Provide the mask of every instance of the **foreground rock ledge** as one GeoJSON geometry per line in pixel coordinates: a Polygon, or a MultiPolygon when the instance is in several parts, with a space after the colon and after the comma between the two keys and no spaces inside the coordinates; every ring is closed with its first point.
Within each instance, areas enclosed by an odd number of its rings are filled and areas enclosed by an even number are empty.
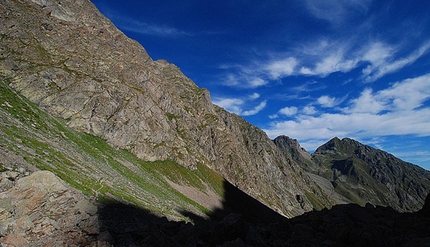
{"type": "Polygon", "coordinates": [[[28,176],[20,179],[16,181],[14,186],[8,190],[0,193],[0,240],[1,246],[75,246],[96,245],[98,233],[99,235],[97,212],[97,207],[87,198],[82,193],[71,187],[52,173],[48,171],[38,171],[28,176]]]}

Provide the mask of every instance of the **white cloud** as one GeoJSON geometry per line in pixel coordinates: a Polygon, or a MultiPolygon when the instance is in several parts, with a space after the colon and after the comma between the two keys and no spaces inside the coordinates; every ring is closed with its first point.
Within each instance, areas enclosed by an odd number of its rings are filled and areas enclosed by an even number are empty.
{"type": "Polygon", "coordinates": [[[391,109],[398,110],[412,110],[418,108],[422,106],[424,102],[430,98],[430,74],[429,74],[416,78],[404,80],[405,81],[395,83],[392,87],[384,90],[381,90],[375,97],[382,101],[387,101],[391,103],[391,109]]]}
{"type": "Polygon", "coordinates": [[[400,70],[416,61],[430,50],[430,40],[424,43],[416,49],[411,51],[404,50],[404,44],[391,45],[378,40],[372,40],[361,43],[356,42],[353,38],[347,39],[331,40],[326,38],[322,38],[300,46],[290,48],[284,57],[269,55],[266,55],[270,58],[265,61],[252,61],[247,65],[223,67],[223,69],[228,69],[229,73],[224,80],[225,84],[231,86],[251,88],[256,88],[267,84],[272,80],[277,80],[292,76],[310,76],[325,77],[335,72],[348,73],[357,68],[361,68],[361,77],[358,79],[368,82],[373,82],[386,75],[400,70]]]}
{"type": "Polygon", "coordinates": [[[364,89],[360,96],[349,101],[349,107],[339,108],[339,112],[334,112],[314,115],[310,116],[304,110],[292,120],[284,121],[276,121],[272,122],[271,127],[265,130],[268,135],[273,138],[279,135],[287,135],[299,140],[306,149],[311,150],[334,136],[343,137],[348,137],[360,139],[367,139],[393,135],[407,135],[430,136],[430,107],[424,107],[424,103],[430,99],[430,73],[419,77],[405,80],[396,83],[385,89],[373,92],[371,89],[364,89]]]}
{"type": "Polygon", "coordinates": [[[335,97],[331,97],[326,95],[322,96],[320,96],[317,100],[318,103],[323,107],[327,108],[331,108],[337,105],[338,103],[335,97]]]}
{"type": "Polygon", "coordinates": [[[294,107],[285,107],[279,110],[279,113],[287,116],[291,116],[295,115],[298,111],[298,108],[293,106],[294,107]]]}
{"type": "MultiPolygon", "coordinates": [[[[249,104],[250,103],[246,100],[238,98],[219,98],[216,97],[213,99],[213,103],[221,107],[230,112],[243,116],[249,116],[254,115],[258,113],[266,107],[267,103],[266,101],[263,101],[259,104],[253,108],[245,110],[249,104]]],[[[255,100],[255,94],[251,95],[250,100],[255,100]]]]}
{"type": "Polygon", "coordinates": [[[225,109],[230,112],[234,113],[239,114],[242,112],[242,107],[245,102],[241,99],[233,98],[214,98],[213,103],[225,109]]]}
{"type": "Polygon", "coordinates": [[[271,61],[268,65],[266,65],[265,69],[272,79],[277,79],[282,78],[286,76],[292,75],[294,72],[298,62],[296,58],[290,57],[287,58],[282,60],[271,61]]]}
{"type": "Polygon", "coordinates": [[[222,79],[223,83],[222,84],[230,86],[236,86],[240,85],[240,84],[239,80],[238,80],[236,75],[229,73],[231,74],[226,75],[225,78],[222,79]]]}
{"type": "Polygon", "coordinates": [[[249,116],[254,115],[258,113],[266,107],[266,103],[268,102],[264,101],[262,102],[254,108],[250,110],[244,111],[239,115],[245,116],[249,116]]]}
{"type": "Polygon", "coordinates": [[[241,68],[241,71],[234,73],[229,73],[222,78],[221,80],[224,85],[237,87],[242,88],[256,88],[264,85],[268,83],[268,81],[261,78],[256,74],[245,72],[247,73],[243,72],[248,69],[246,68],[241,68]]]}
{"type": "Polygon", "coordinates": [[[296,70],[296,74],[303,75],[324,77],[335,72],[347,72],[356,67],[359,61],[356,57],[354,57],[351,51],[352,41],[339,39],[335,40],[331,40],[326,38],[322,38],[319,40],[313,41],[308,44],[306,44],[296,51],[297,56],[300,58],[300,69],[296,70]]]}
{"type": "Polygon", "coordinates": [[[356,67],[358,61],[347,59],[343,56],[343,52],[339,52],[339,54],[332,54],[327,56],[323,58],[319,61],[317,61],[313,68],[305,67],[306,66],[301,67],[299,73],[305,75],[315,75],[324,77],[332,73],[337,72],[347,72],[351,70],[356,67]]]}
{"type": "Polygon", "coordinates": [[[307,115],[312,115],[317,113],[317,112],[314,106],[305,106],[302,110],[303,113],[307,115]]]}
{"type": "Polygon", "coordinates": [[[305,0],[306,6],[310,13],[316,17],[316,18],[321,19],[328,21],[333,24],[340,24],[353,16],[365,14],[368,9],[368,5],[372,2],[369,0],[305,0]]]}
{"type": "Polygon", "coordinates": [[[316,81],[312,80],[304,83],[298,86],[293,87],[292,90],[293,91],[297,93],[298,92],[304,92],[319,91],[324,89],[327,88],[327,85],[320,83],[316,81]]]}
{"type": "Polygon", "coordinates": [[[351,104],[352,106],[348,108],[344,108],[343,111],[346,113],[370,113],[375,114],[380,112],[386,109],[386,104],[382,101],[375,98],[371,89],[367,87],[361,94],[358,98],[351,100],[351,104]]]}
{"type": "Polygon", "coordinates": [[[250,79],[248,83],[250,87],[254,88],[257,87],[262,86],[268,83],[268,82],[260,78],[254,78],[250,79]]]}
{"type": "Polygon", "coordinates": [[[417,49],[413,51],[408,55],[404,57],[396,57],[396,55],[399,51],[395,48],[383,43],[379,42],[372,43],[364,48],[364,54],[362,58],[362,62],[363,61],[371,63],[362,71],[364,80],[368,82],[372,82],[386,75],[397,71],[413,63],[418,59],[429,51],[430,47],[430,41],[428,41],[417,49]]]}
{"type": "Polygon", "coordinates": [[[423,76],[411,79],[407,79],[401,82],[398,82],[394,84],[389,88],[373,93],[371,89],[368,88],[364,90],[358,98],[351,100],[351,106],[343,109],[344,113],[371,113],[375,114],[384,111],[400,111],[413,110],[422,106],[424,102],[430,98],[430,74],[428,74],[423,76]]]}
{"type": "MultiPolygon", "coordinates": [[[[247,66],[234,66],[238,71],[235,75],[235,81],[238,81],[238,76],[242,80],[248,80],[246,84],[252,87],[256,87],[267,84],[271,80],[278,80],[290,76],[300,75],[326,77],[328,75],[335,72],[341,72],[346,73],[357,67],[358,64],[361,60],[357,57],[352,55],[350,50],[352,45],[349,41],[336,41],[323,38],[308,44],[299,46],[291,50],[293,54],[282,57],[278,55],[274,58],[271,56],[266,62],[256,61],[252,62],[247,66]]],[[[241,85],[241,83],[234,82],[229,85],[241,85]]]]}
{"type": "Polygon", "coordinates": [[[360,66],[364,63],[369,63],[362,71],[363,79],[367,82],[372,82],[388,74],[393,73],[413,63],[425,54],[430,50],[430,41],[426,42],[415,50],[411,51],[405,57],[399,57],[398,54],[405,51],[400,51],[401,44],[395,46],[384,43],[380,41],[370,41],[361,46],[350,40],[337,41],[333,42],[323,39],[324,40],[312,43],[304,47],[303,51],[298,54],[301,58],[297,60],[297,67],[301,68],[290,74],[297,75],[308,75],[324,77],[335,72],[339,72],[346,73],[360,66]]]}
{"type": "Polygon", "coordinates": [[[129,17],[123,16],[112,15],[111,19],[116,19],[115,22],[121,30],[129,31],[140,34],[167,37],[191,36],[193,36],[193,34],[187,32],[168,25],[161,24],[147,23],[139,21],[134,19],[130,19],[129,17]]]}
{"type": "Polygon", "coordinates": [[[363,50],[362,60],[370,62],[372,65],[376,66],[380,66],[386,63],[384,62],[389,59],[396,50],[392,47],[388,45],[378,41],[376,42],[371,42],[364,47],[363,50]]]}
{"type": "Polygon", "coordinates": [[[253,93],[253,94],[249,96],[249,99],[254,100],[259,98],[260,96],[261,95],[257,93],[253,93]]]}

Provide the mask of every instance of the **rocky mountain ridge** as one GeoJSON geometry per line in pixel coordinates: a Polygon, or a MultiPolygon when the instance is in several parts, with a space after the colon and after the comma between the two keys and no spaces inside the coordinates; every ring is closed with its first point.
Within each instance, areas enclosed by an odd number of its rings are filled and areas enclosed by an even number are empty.
{"type": "Polygon", "coordinates": [[[185,211],[204,217],[217,209],[204,204],[209,195],[221,204],[226,200],[226,188],[238,188],[280,214],[290,217],[315,209],[329,208],[338,203],[356,202],[363,205],[367,202],[389,206],[402,211],[416,211],[424,205],[425,192],[430,191],[428,172],[404,164],[385,154],[376,153],[367,147],[348,140],[343,143],[335,138],[312,155],[306,152],[297,142],[285,137],[270,140],[264,132],[238,116],[212,104],[208,90],[199,88],[175,66],[165,61],[153,61],[141,45],[125,36],[87,0],[64,1],[34,0],[0,2],[0,70],[1,80],[0,123],[2,166],[12,166],[18,163],[30,170],[50,170],[89,196],[107,198],[148,208],[176,220],[187,218],[185,211]]]}
{"type": "Polygon", "coordinates": [[[300,214],[313,208],[313,204],[331,205],[318,186],[304,173],[295,172],[301,169],[298,165],[287,161],[264,132],[240,118],[212,104],[208,90],[199,88],[175,66],[164,61],[152,61],[142,46],[124,35],[89,2],[84,0],[58,2],[57,1],[9,1],[1,4],[1,41],[2,45],[0,71],[10,86],[51,114],[66,119],[67,125],[77,130],[101,137],[115,148],[129,150],[145,161],[172,160],[192,170],[199,164],[207,166],[220,174],[234,185],[278,211],[290,216],[300,214]],[[300,202],[296,201],[297,195],[301,198],[300,202]],[[311,198],[305,193],[316,195],[311,198]]]}
{"type": "Polygon", "coordinates": [[[285,136],[280,136],[273,141],[302,167],[314,180],[328,194],[332,194],[333,199],[339,203],[356,203],[363,206],[367,203],[392,207],[401,212],[416,211],[420,209],[426,197],[430,187],[430,172],[413,164],[403,161],[384,151],[376,149],[358,142],[349,138],[340,139],[336,137],[319,147],[312,155],[303,150],[296,140],[290,138],[285,136]]]}

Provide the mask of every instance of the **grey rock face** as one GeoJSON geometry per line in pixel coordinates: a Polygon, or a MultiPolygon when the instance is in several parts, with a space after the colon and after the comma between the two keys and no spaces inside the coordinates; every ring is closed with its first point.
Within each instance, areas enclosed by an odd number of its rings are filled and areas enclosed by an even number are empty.
{"type": "Polygon", "coordinates": [[[140,158],[148,161],[171,160],[195,170],[197,163],[205,164],[218,172],[236,186],[285,215],[296,215],[313,208],[305,193],[313,193],[324,203],[328,203],[318,186],[304,173],[297,173],[301,168],[285,159],[265,133],[236,116],[212,104],[208,90],[199,88],[175,66],[165,61],[153,61],[141,45],[125,36],[88,1],[82,0],[60,2],[46,0],[40,1],[9,1],[2,3],[0,22],[1,45],[0,72],[3,77],[10,78],[10,85],[51,114],[64,118],[75,129],[102,137],[116,148],[130,150],[140,158]],[[305,199],[300,203],[295,199],[298,194],[305,199]]]}
{"type": "Polygon", "coordinates": [[[37,171],[29,176],[18,179],[10,189],[0,193],[0,241],[3,246],[80,246],[92,243],[96,243],[99,232],[98,226],[97,207],[87,198],[80,192],[72,188],[49,171],[37,171]]]}

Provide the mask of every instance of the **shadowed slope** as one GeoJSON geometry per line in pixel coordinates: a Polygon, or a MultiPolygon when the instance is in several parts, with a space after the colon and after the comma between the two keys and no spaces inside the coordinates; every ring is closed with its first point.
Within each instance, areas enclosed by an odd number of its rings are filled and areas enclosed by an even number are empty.
{"type": "MultiPolygon", "coordinates": [[[[189,217],[194,219],[194,224],[170,221],[134,207],[118,203],[104,204],[100,210],[101,225],[106,230],[100,236],[110,243],[116,246],[126,246],[133,244],[140,246],[304,246],[378,246],[382,247],[401,246],[428,246],[430,238],[430,216],[422,213],[400,213],[388,207],[376,207],[369,204],[364,207],[354,204],[338,205],[329,210],[315,211],[290,219],[273,217],[276,213],[261,209],[262,205],[248,204],[237,205],[235,200],[236,209],[219,209],[218,215],[227,215],[223,218],[215,217],[209,220],[194,216],[189,217]],[[268,224],[264,217],[269,217],[272,223],[268,224]],[[260,215],[249,215],[256,213],[260,215]]],[[[232,203],[226,200],[226,205],[232,203]]]]}

